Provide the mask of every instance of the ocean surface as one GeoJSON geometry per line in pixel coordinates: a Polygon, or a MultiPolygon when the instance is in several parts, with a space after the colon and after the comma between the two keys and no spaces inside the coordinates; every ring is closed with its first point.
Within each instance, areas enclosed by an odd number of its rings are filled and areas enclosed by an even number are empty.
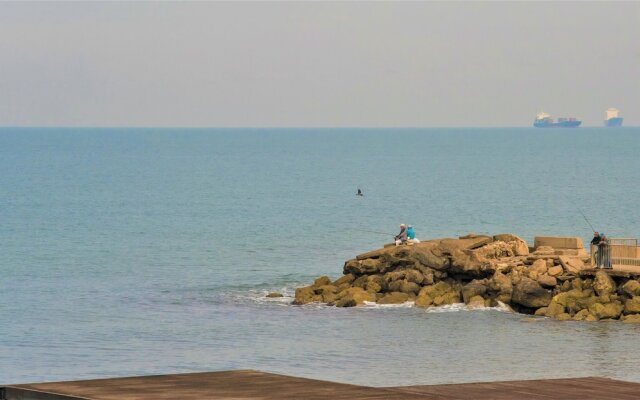
{"type": "Polygon", "coordinates": [[[408,305],[343,309],[316,305],[290,306],[294,289],[321,275],[340,277],[344,260],[387,243],[401,222],[413,224],[420,239],[475,233],[517,233],[530,242],[535,235],[591,235],[580,209],[600,231],[615,237],[640,237],[640,128],[552,130],[522,128],[479,129],[2,129],[0,138],[0,384],[248,368],[300,376],[375,386],[445,383],[509,379],[552,378],[598,375],[640,382],[640,327],[617,323],[567,323],[530,319],[496,309],[469,311],[460,306],[423,310],[408,305]],[[287,297],[271,300],[264,297],[270,291],[282,291],[287,297]],[[359,187],[366,196],[354,196],[359,187]]]}

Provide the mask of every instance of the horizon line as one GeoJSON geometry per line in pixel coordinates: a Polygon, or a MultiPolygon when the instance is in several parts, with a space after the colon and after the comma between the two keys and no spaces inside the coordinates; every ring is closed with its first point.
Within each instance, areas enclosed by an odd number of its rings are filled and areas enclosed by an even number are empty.
{"type": "MultiPolygon", "coordinates": [[[[571,128],[536,128],[532,125],[526,126],[522,125],[514,126],[423,126],[177,126],[170,126],[114,125],[111,126],[105,125],[68,126],[64,125],[0,125],[0,129],[226,129],[231,130],[254,129],[286,129],[290,130],[299,129],[304,129],[308,130],[315,129],[415,129],[526,129],[531,128],[540,129],[563,130],[567,129],[571,130],[585,128],[609,128],[601,125],[589,125],[571,128]]],[[[613,129],[636,128],[640,126],[632,125],[611,128],[613,129]]]]}

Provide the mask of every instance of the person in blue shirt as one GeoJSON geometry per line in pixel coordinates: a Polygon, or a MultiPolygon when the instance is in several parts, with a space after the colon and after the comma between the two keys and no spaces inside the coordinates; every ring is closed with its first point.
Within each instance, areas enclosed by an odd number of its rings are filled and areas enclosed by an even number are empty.
{"type": "Polygon", "coordinates": [[[410,224],[407,229],[407,235],[409,240],[414,240],[415,238],[415,233],[414,229],[410,224]]]}

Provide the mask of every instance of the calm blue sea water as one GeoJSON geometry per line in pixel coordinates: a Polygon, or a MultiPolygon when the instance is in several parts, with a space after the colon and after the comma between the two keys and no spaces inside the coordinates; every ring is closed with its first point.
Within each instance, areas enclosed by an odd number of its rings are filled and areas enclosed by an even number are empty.
{"type": "Polygon", "coordinates": [[[361,230],[395,233],[398,223],[413,223],[420,238],[452,236],[471,232],[515,232],[530,241],[535,234],[589,235],[589,228],[578,211],[579,206],[598,228],[612,236],[640,237],[640,184],[640,132],[639,128],[555,130],[515,129],[240,129],[18,129],[0,128],[0,383],[5,383],[247,368],[368,385],[393,385],[598,375],[640,381],[639,327],[615,323],[526,322],[523,317],[494,310],[433,312],[411,308],[374,308],[340,309],[317,306],[294,307],[285,300],[264,300],[267,291],[279,290],[290,296],[295,288],[322,274],[339,277],[344,260],[381,245],[389,238],[361,230]],[[364,189],[365,198],[354,196],[357,187],[364,189]]]}

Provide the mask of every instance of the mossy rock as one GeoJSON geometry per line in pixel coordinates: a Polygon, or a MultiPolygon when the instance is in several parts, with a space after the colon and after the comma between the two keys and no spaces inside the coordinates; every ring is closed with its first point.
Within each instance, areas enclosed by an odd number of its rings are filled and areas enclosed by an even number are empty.
{"type": "Polygon", "coordinates": [[[599,296],[611,294],[616,291],[616,284],[607,272],[601,270],[596,273],[593,285],[594,289],[599,296]]]}
{"type": "Polygon", "coordinates": [[[401,304],[409,300],[409,296],[407,293],[397,292],[394,292],[386,294],[376,302],[379,304],[401,304]]]}
{"type": "Polygon", "coordinates": [[[311,286],[296,289],[295,294],[295,298],[293,304],[297,305],[301,305],[314,302],[322,302],[322,296],[315,293],[315,288],[311,286]]]}
{"type": "Polygon", "coordinates": [[[552,300],[548,306],[546,312],[545,311],[545,316],[558,319],[558,315],[565,314],[565,306],[564,306],[556,301],[552,300]]]}
{"type": "Polygon", "coordinates": [[[640,296],[637,296],[625,301],[624,308],[625,315],[626,314],[636,314],[640,313],[640,296]]]}
{"type": "Polygon", "coordinates": [[[484,298],[480,295],[476,295],[469,299],[467,303],[468,307],[472,309],[484,308],[486,306],[486,302],[484,298]]]}
{"type": "Polygon", "coordinates": [[[315,280],[313,286],[318,287],[331,284],[331,281],[329,277],[325,276],[321,276],[315,280]]]}
{"type": "Polygon", "coordinates": [[[344,284],[348,284],[352,283],[355,279],[355,277],[353,274],[349,273],[345,275],[344,275],[338,279],[334,282],[333,281],[333,285],[338,286],[340,286],[344,284]]]}
{"type": "Polygon", "coordinates": [[[639,296],[640,294],[640,283],[636,280],[628,280],[621,288],[623,292],[630,296],[639,296]]]}
{"type": "Polygon", "coordinates": [[[374,302],[376,301],[376,294],[368,292],[361,288],[357,287],[352,287],[341,292],[337,294],[336,298],[335,305],[339,307],[350,307],[354,305],[362,305],[365,301],[374,302]]]}
{"type": "Polygon", "coordinates": [[[628,315],[624,317],[623,322],[626,323],[640,324],[640,314],[634,314],[632,315],[628,315]]]}
{"type": "Polygon", "coordinates": [[[590,313],[599,319],[614,319],[618,318],[623,311],[624,307],[621,303],[616,301],[617,302],[603,303],[596,303],[592,305],[588,308],[590,313]]]}

